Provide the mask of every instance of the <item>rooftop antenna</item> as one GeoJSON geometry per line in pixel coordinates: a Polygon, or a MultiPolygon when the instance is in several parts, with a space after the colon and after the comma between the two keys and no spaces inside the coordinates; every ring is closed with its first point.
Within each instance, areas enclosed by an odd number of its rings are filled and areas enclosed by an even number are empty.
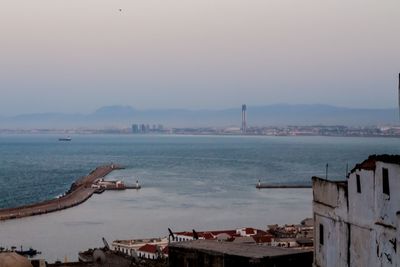
{"type": "Polygon", "coordinates": [[[198,240],[199,238],[198,234],[193,228],[192,232],[193,230],[193,238],[194,240],[198,240]]]}
{"type": "Polygon", "coordinates": [[[103,237],[102,239],[104,246],[105,249],[107,250],[111,250],[109,245],[105,238],[103,237]]]}
{"type": "Polygon", "coordinates": [[[328,168],[329,166],[327,162],[326,167],[326,181],[328,178],[328,168]]]}
{"type": "Polygon", "coordinates": [[[172,241],[175,241],[175,236],[171,229],[169,228],[168,227],[169,234],[168,238],[168,242],[171,243],[171,238],[172,236],[172,241]]]}

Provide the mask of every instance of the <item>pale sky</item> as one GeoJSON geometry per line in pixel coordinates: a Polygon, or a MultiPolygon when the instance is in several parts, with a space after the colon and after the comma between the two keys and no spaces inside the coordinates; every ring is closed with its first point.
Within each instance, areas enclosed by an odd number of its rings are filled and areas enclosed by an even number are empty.
{"type": "Polygon", "coordinates": [[[400,71],[400,0],[203,0],[111,0],[2,0],[0,6],[0,115],[13,115],[23,113],[48,112],[88,113],[104,105],[130,105],[140,109],[165,108],[209,108],[216,109],[239,106],[243,103],[250,105],[264,105],[278,103],[320,103],[351,107],[364,107],[383,108],[397,106],[397,76],[400,71]]]}

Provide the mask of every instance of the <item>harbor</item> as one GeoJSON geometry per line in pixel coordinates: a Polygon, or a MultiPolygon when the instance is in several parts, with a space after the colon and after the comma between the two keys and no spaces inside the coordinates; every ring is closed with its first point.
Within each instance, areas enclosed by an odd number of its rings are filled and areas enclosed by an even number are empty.
{"type": "Polygon", "coordinates": [[[135,185],[130,186],[126,185],[121,181],[104,181],[104,177],[106,176],[115,170],[123,169],[123,167],[115,164],[109,164],[111,165],[100,166],[93,170],[86,176],[80,178],[72,184],[69,190],[63,195],[57,198],[33,204],[12,208],[0,209],[0,221],[20,218],[48,213],[58,211],[76,206],[84,202],[88,199],[95,193],[101,193],[107,190],[141,189],[141,187],[137,181],[135,185]]]}

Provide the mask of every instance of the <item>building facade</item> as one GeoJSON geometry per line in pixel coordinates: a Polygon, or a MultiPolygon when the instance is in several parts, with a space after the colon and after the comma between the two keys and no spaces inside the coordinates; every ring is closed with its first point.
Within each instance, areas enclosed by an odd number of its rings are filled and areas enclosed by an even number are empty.
{"type": "Polygon", "coordinates": [[[372,155],[365,161],[356,165],[344,181],[330,181],[313,176],[313,199],[314,233],[315,240],[314,249],[314,267],[321,267],[342,266],[347,267],[364,266],[400,266],[400,252],[396,251],[399,246],[400,202],[400,155],[372,155]]]}

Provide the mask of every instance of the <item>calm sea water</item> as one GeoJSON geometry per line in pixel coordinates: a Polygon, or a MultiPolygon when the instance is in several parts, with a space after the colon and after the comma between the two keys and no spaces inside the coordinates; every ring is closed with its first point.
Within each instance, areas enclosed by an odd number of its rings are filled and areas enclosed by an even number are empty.
{"type": "Polygon", "coordinates": [[[10,221],[0,222],[0,246],[31,246],[44,252],[42,256],[51,260],[68,258],[75,259],[78,251],[91,247],[102,246],[101,237],[105,236],[110,241],[120,238],[136,238],[166,235],[168,226],[177,230],[234,228],[245,226],[251,226],[265,229],[268,223],[296,223],[312,214],[312,193],[310,189],[270,190],[255,190],[255,183],[260,179],[265,182],[309,183],[312,176],[325,176],[325,164],[329,162],[329,178],[334,179],[344,179],[347,163],[351,169],[354,164],[363,160],[369,155],[385,153],[400,154],[400,139],[380,138],[283,137],[175,136],[97,135],[75,135],[72,142],[59,142],[56,135],[0,135],[0,208],[11,207],[53,198],[67,190],[72,182],[99,165],[112,162],[124,165],[126,169],[113,172],[108,178],[117,178],[133,183],[138,178],[143,186],[141,191],[108,192],[92,198],[78,207],[50,214],[10,221]]]}

